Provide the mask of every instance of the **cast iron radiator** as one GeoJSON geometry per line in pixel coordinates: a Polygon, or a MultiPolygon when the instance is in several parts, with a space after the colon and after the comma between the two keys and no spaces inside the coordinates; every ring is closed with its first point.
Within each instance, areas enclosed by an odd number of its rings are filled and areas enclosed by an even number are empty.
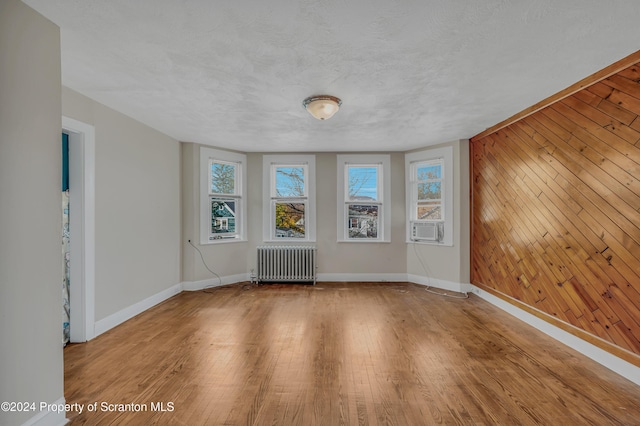
{"type": "Polygon", "coordinates": [[[317,249],[313,246],[259,246],[257,249],[257,278],[258,282],[311,282],[316,283],[317,269],[317,249]]]}

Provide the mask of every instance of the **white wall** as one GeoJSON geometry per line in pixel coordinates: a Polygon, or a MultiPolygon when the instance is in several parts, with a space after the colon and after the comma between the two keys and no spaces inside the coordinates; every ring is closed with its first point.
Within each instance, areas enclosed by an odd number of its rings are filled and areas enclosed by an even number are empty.
{"type": "Polygon", "coordinates": [[[317,237],[319,276],[324,276],[331,280],[348,278],[367,280],[365,275],[374,274],[381,279],[393,279],[394,274],[406,274],[406,252],[404,239],[405,207],[404,178],[404,153],[391,153],[391,242],[386,243],[356,242],[337,242],[337,160],[337,153],[321,153],[316,155],[317,181],[317,237]],[[345,278],[340,278],[331,274],[345,275],[345,278]]]}
{"type": "MultiPolygon", "coordinates": [[[[56,26],[18,0],[1,0],[0,5],[0,301],[0,401],[56,402],[63,398],[62,304],[61,203],[61,109],[60,32],[56,26]]],[[[0,424],[9,426],[23,423],[38,414],[34,412],[10,413],[0,411],[0,424]]]]}
{"type": "MultiPolygon", "coordinates": [[[[366,280],[368,275],[383,279],[406,278],[406,250],[404,238],[405,209],[404,192],[404,153],[391,153],[391,198],[392,206],[391,243],[338,243],[336,227],[337,153],[316,153],[316,175],[317,238],[319,274],[321,279],[366,280]]],[[[198,245],[198,233],[199,145],[191,143],[183,143],[182,153],[183,175],[183,280],[188,282],[213,279],[212,274],[205,269],[199,256],[186,242],[189,238],[200,248],[207,263],[214,271],[223,277],[247,275],[251,269],[256,267],[256,247],[262,244],[262,207],[262,161],[263,153],[247,153],[248,191],[247,197],[248,242],[198,245]]]]}
{"type": "Polygon", "coordinates": [[[62,88],[62,115],[95,126],[96,159],[95,170],[96,247],[95,308],[97,322],[180,283],[180,199],[180,144],[175,140],[149,127],[67,88],[62,88]]]}
{"type": "MultiPolygon", "coordinates": [[[[182,168],[182,234],[181,242],[183,261],[183,269],[182,278],[185,283],[197,282],[209,280],[205,285],[220,284],[218,278],[208,271],[207,267],[222,277],[232,277],[236,280],[241,281],[247,276],[246,260],[248,255],[247,242],[234,242],[215,244],[200,245],[199,227],[200,179],[199,171],[200,159],[200,144],[181,142],[182,168]],[[206,267],[197,251],[188,243],[188,239],[202,252],[206,267]]],[[[261,189],[261,180],[253,181],[250,176],[248,191],[250,196],[256,189],[252,187],[252,183],[258,182],[261,189]]],[[[251,170],[252,164],[247,166],[251,170]]],[[[250,233],[252,227],[248,225],[250,233]]],[[[250,214],[252,208],[248,208],[250,214]]]]}
{"type": "Polygon", "coordinates": [[[416,280],[421,283],[437,286],[449,283],[458,284],[468,284],[470,279],[470,238],[469,147],[468,140],[461,140],[425,148],[424,151],[447,146],[453,146],[454,178],[454,237],[453,246],[440,246],[424,244],[410,243],[406,246],[407,260],[406,268],[410,280],[416,280]],[[434,279],[430,283],[429,279],[434,279]]]}

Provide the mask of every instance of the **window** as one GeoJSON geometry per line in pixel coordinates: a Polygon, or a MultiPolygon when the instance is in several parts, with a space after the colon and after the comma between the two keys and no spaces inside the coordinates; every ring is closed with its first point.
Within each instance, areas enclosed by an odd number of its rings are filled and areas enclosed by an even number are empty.
{"type": "Polygon", "coordinates": [[[246,238],[244,232],[246,222],[244,218],[245,202],[245,171],[246,155],[202,147],[200,153],[201,177],[201,203],[200,226],[201,244],[242,240],[246,238]]]}
{"type": "Polygon", "coordinates": [[[263,217],[265,225],[263,235],[265,241],[315,241],[315,157],[311,155],[269,155],[263,157],[263,169],[265,200],[263,217]]]}
{"type": "Polygon", "coordinates": [[[453,238],[453,191],[452,180],[453,172],[452,147],[444,147],[405,155],[407,188],[407,210],[408,214],[407,227],[407,241],[437,244],[452,245],[453,238]]]}
{"type": "Polygon", "coordinates": [[[443,174],[444,160],[443,158],[421,162],[417,162],[413,164],[412,176],[414,176],[416,201],[415,205],[416,211],[412,212],[414,220],[435,221],[442,221],[444,216],[442,195],[443,174]]]}
{"type": "Polygon", "coordinates": [[[337,155],[338,181],[338,241],[364,241],[369,242],[390,241],[390,182],[389,175],[390,155],[337,155]]]}

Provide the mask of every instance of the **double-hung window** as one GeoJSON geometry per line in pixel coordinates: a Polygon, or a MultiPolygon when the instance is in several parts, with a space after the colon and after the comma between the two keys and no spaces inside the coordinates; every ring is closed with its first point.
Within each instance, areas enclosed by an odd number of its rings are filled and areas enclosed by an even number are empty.
{"type": "Polygon", "coordinates": [[[389,175],[390,159],[389,155],[337,155],[338,181],[338,219],[338,241],[365,241],[370,242],[389,241],[390,227],[390,182],[389,175]]]}
{"type": "Polygon", "coordinates": [[[244,217],[246,188],[244,176],[245,171],[246,155],[202,147],[201,152],[201,211],[200,218],[201,244],[228,241],[241,240],[245,239],[244,231],[246,222],[244,217]]]}
{"type": "Polygon", "coordinates": [[[414,220],[423,221],[442,221],[444,217],[443,188],[443,180],[444,158],[440,158],[420,162],[412,163],[412,174],[414,178],[415,205],[414,220]]]}
{"type": "Polygon", "coordinates": [[[408,214],[407,241],[436,244],[452,245],[453,229],[453,189],[452,180],[453,174],[452,147],[445,147],[408,154],[405,157],[405,165],[407,176],[407,210],[408,214]]]}
{"type": "Polygon", "coordinates": [[[263,218],[265,224],[263,234],[265,241],[315,241],[315,191],[314,187],[315,167],[315,157],[311,155],[270,155],[263,157],[265,203],[263,218]]]}

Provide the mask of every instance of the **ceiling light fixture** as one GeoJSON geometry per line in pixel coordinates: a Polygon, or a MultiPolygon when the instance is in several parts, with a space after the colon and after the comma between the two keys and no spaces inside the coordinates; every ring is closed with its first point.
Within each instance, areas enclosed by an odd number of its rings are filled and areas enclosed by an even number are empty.
{"type": "Polygon", "coordinates": [[[303,105],[310,114],[317,119],[324,120],[331,118],[339,109],[342,103],[340,99],[336,97],[328,95],[321,95],[317,96],[314,96],[307,98],[303,101],[303,105]]]}

